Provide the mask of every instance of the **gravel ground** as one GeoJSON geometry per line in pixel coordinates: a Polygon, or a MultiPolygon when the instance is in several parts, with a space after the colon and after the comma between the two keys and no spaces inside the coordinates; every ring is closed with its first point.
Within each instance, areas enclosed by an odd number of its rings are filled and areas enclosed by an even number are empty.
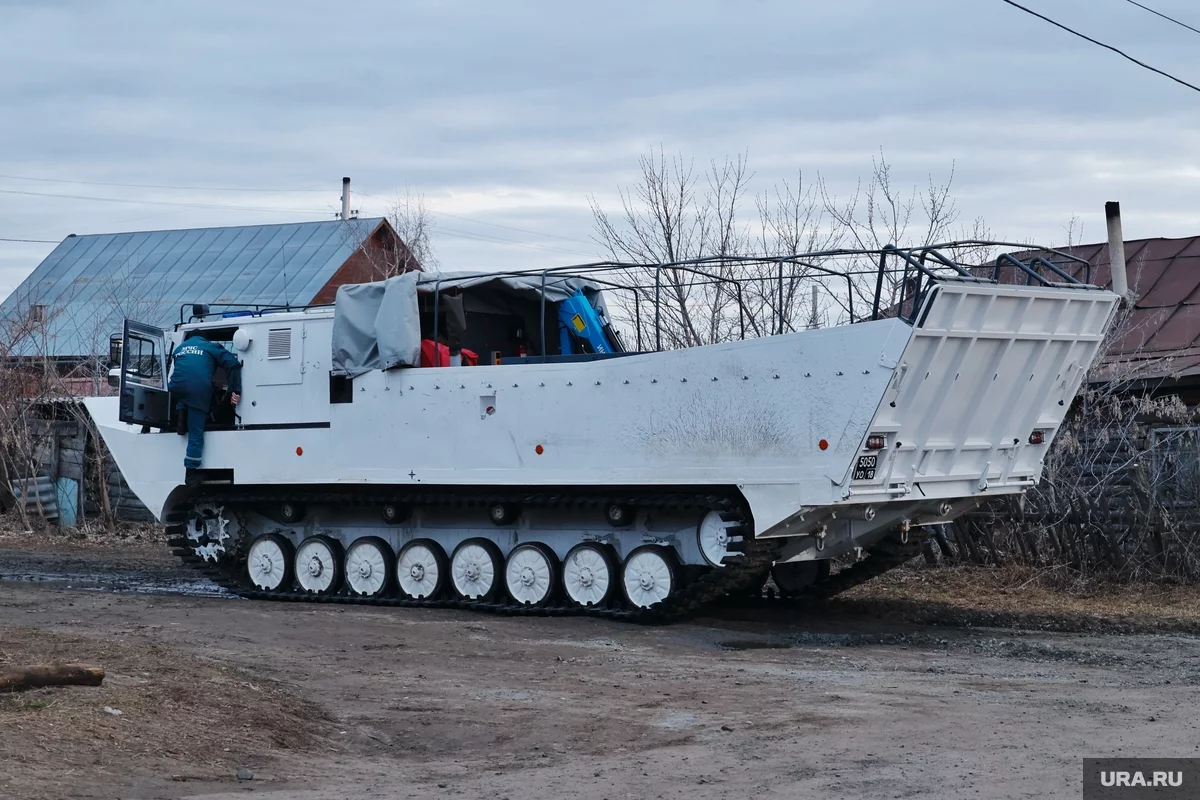
{"type": "Polygon", "coordinates": [[[67,548],[62,552],[30,552],[0,540],[0,574],[43,580],[0,580],[0,667],[55,659],[97,662],[109,670],[103,687],[41,690],[0,699],[0,797],[41,798],[354,798],[513,798],[570,796],[577,800],[720,797],[1078,797],[1083,756],[1194,756],[1200,748],[1194,711],[1200,699],[1200,640],[1187,632],[1148,632],[1153,624],[1070,629],[1069,621],[1104,618],[1004,612],[1007,628],[981,627],[989,612],[895,597],[896,613],[870,594],[807,611],[759,606],[661,629],[582,619],[505,618],[454,612],[251,602],[206,594],[156,546],[67,548]],[[1061,630],[1026,629],[1049,619],[1061,630]],[[934,622],[917,625],[924,607],[934,622]],[[165,594],[129,591],[145,585],[165,594]]]}

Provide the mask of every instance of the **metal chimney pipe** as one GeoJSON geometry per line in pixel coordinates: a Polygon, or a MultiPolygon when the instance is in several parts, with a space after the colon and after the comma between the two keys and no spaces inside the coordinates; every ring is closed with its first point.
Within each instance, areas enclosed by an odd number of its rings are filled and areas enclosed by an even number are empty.
{"type": "Polygon", "coordinates": [[[342,207],[340,216],[343,221],[348,220],[350,216],[350,185],[351,179],[348,177],[343,177],[342,182],[342,207]]]}
{"type": "Polygon", "coordinates": [[[1119,202],[1110,201],[1105,204],[1105,211],[1107,224],[1112,291],[1117,294],[1125,301],[1128,297],[1128,283],[1124,244],[1119,202]]]}

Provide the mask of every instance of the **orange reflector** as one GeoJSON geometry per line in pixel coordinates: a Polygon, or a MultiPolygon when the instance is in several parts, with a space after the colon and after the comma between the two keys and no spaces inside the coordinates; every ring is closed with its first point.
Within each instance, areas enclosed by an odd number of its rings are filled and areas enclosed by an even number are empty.
{"type": "Polygon", "coordinates": [[[302,447],[297,446],[295,451],[297,456],[301,456],[303,455],[303,451],[302,447]]]}
{"type": "Polygon", "coordinates": [[[818,443],[819,449],[823,451],[828,450],[829,444],[826,439],[821,439],[818,443]]]}
{"type": "Polygon", "coordinates": [[[535,447],[535,452],[539,455],[543,454],[544,450],[543,446],[540,444],[535,447]]]}

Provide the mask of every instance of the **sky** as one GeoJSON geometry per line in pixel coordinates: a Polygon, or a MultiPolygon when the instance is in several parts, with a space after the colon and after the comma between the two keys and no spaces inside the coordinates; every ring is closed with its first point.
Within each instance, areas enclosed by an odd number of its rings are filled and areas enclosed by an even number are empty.
{"type": "MultiPolygon", "coordinates": [[[[338,212],[342,176],[351,176],[353,204],[364,216],[380,214],[404,191],[422,193],[434,214],[434,247],[444,269],[512,269],[584,262],[598,256],[588,199],[617,210],[620,188],[637,180],[638,157],[654,148],[706,163],[746,153],[757,192],[802,171],[808,181],[820,174],[834,195],[848,197],[882,148],[902,186],[944,180],[954,166],[953,196],[964,219],[983,217],[999,239],[1064,243],[1069,220],[1078,216],[1085,241],[1104,240],[1103,202],[1121,200],[1126,238],[1200,235],[1200,95],[996,0],[647,0],[594,3],[361,0],[353,4],[227,0],[161,3],[130,0],[0,0],[0,241],[0,252],[0,299],[9,294],[65,235],[326,219],[338,212]]],[[[1200,36],[1122,0],[1023,0],[1023,4],[1200,86],[1200,36]]],[[[1145,4],[1200,29],[1200,8],[1191,0],[1147,0],[1145,4]]]]}

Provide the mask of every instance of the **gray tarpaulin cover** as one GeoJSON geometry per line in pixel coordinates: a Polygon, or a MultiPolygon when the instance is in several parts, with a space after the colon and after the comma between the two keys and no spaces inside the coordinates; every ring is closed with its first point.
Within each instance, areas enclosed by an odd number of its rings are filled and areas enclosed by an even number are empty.
{"type": "Polygon", "coordinates": [[[354,377],[374,369],[388,369],[399,366],[416,366],[419,362],[421,334],[417,296],[417,273],[407,273],[384,281],[338,287],[335,299],[335,315],[332,337],[332,374],[354,377]]]}
{"type": "MultiPolygon", "coordinates": [[[[543,288],[541,273],[495,275],[484,273],[461,272],[421,273],[411,272],[384,281],[338,287],[335,299],[335,315],[332,338],[332,374],[354,377],[375,369],[388,369],[400,366],[415,366],[419,363],[421,335],[417,294],[473,289],[483,295],[509,296],[529,301],[540,300],[543,288]]],[[[562,302],[581,288],[590,293],[599,292],[599,285],[582,277],[559,274],[547,274],[543,290],[548,303],[562,302]]],[[[602,297],[593,295],[593,302],[603,304],[602,297]]]]}

